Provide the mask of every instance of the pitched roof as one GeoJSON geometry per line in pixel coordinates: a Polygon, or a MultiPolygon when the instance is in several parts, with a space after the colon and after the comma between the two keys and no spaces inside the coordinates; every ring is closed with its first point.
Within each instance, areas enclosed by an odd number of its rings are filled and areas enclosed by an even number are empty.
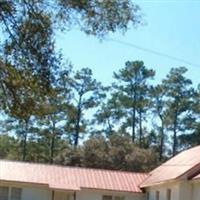
{"type": "Polygon", "coordinates": [[[88,189],[92,189],[107,190],[123,192],[142,192],[139,186],[141,183],[148,175],[144,173],[137,173],[117,171],[107,170],[88,169],[84,168],[70,167],[63,167],[54,165],[36,164],[21,162],[10,161],[6,161],[0,160],[0,180],[37,184],[44,184],[53,189],[60,189],[74,191],[79,190],[83,188],[88,189]]]}
{"type": "Polygon", "coordinates": [[[142,183],[140,187],[146,187],[154,185],[165,182],[166,181],[174,180],[178,178],[191,170],[200,163],[200,146],[196,146],[196,147],[184,151],[180,153],[152,171],[147,179],[142,183]]]}

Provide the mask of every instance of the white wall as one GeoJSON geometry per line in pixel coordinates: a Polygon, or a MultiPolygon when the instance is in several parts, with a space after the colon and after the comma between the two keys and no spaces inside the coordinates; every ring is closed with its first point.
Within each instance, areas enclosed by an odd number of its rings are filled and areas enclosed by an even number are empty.
{"type": "Polygon", "coordinates": [[[200,182],[196,182],[198,183],[194,183],[193,186],[193,200],[200,200],[200,182]]]}
{"type": "MultiPolygon", "coordinates": [[[[106,192],[108,191],[103,192],[103,191],[86,190],[82,190],[78,192],[76,192],[76,200],[102,200],[102,196],[104,195],[121,196],[125,196],[125,200],[145,200],[145,194],[140,194],[124,193],[106,192]]],[[[22,199],[23,200],[51,200],[51,191],[43,189],[29,188],[23,188],[22,199]]],[[[66,200],[68,199],[68,195],[63,193],[58,194],[58,192],[56,192],[55,195],[55,200],[66,200]],[[57,198],[58,197],[60,198],[57,198]]],[[[73,195],[72,194],[70,199],[73,199],[73,195]]]]}
{"type": "Polygon", "coordinates": [[[5,186],[10,188],[14,187],[21,188],[22,190],[22,200],[51,200],[51,197],[52,193],[47,186],[40,186],[31,184],[18,183],[14,183],[10,182],[0,181],[0,186],[5,186]]]}
{"type": "Polygon", "coordinates": [[[32,188],[26,187],[22,189],[22,200],[51,200],[51,191],[46,189],[32,188]]]}
{"type": "MultiPolygon", "coordinates": [[[[22,188],[22,200],[52,200],[52,190],[47,187],[43,186],[32,185],[12,183],[1,183],[0,181],[0,185],[2,185],[10,187],[17,187],[22,188]]],[[[84,190],[83,188],[83,190],[76,192],[76,200],[102,200],[102,196],[105,195],[120,196],[124,196],[126,200],[145,200],[145,194],[141,193],[136,193],[116,192],[112,192],[97,190],[84,190]]],[[[57,200],[73,200],[73,193],[63,192],[59,191],[55,191],[54,195],[54,199],[57,200]]]]}
{"type": "MultiPolygon", "coordinates": [[[[180,187],[179,196],[179,200],[192,200],[193,198],[193,187],[190,181],[186,180],[182,180],[181,182],[180,180],[180,187]]],[[[200,200],[200,195],[199,198],[200,200]]]]}
{"type": "Polygon", "coordinates": [[[200,200],[200,183],[194,188],[193,184],[190,181],[186,180],[182,180],[178,181],[155,186],[146,189],[149,191],[150,196],[150,200],[155,200],[156,198],[156,191],[159,191],[160,193],[160,200],[166,200],[167,198],[167,190],[170,189],[171,191],[171,200],[200,200]],[[195,197],[195,198],[193,197],[194,195],[195,197]],[[195,196],[194,194],[195,192],[195,196]],[[196,197],[197,196],[199,197],[196,197]]]}
{"type": "Polygon", "coordinates": [[[106,191],[92,190],[82,190],[79,192],[77,192],[76,197],[77,197],[76,200],[102,200],[102,196],[105,195],[120,196],[124,196],[125,198],[125,200],[145,200],[145,194],[139,193],[137,194],[136,192],[135,194],[131,193],[126,193],[122,192],[124,193],[110,192],[106,191]]]}
{"type": "MultiPolygon", "coordinates": [[[[172,194],[171,199],[174,200],[179,200],[180,183],[169,183],[167,184],[159,185],[148,188],[147,190],[149,193],[149,195],[150,199],[148,200],[155,200],[156,198],[156,191],[159,191],[160,195],[160,200],[166,200],[166,194],[168,189],[171,189],[171,196],[172,194]]],[[[188,199],[186,200],[190,200],[192,199],[188,199]]]]}

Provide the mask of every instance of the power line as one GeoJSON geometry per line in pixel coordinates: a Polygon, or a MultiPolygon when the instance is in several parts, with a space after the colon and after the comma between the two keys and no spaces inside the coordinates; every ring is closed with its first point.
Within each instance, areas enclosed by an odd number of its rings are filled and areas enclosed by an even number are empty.
{"type": "Polygon", "coordinates": [[[110,38],[106,38],[107,41],[109,41],[124,45],[130,47],[134,48],[141,51],[153,54],[159,56],[167,58],[171,60],[176,60],[174,61],[182,62],[189,65],[197,67],[200,67],[200,64],[194,63],[189,61],[182,58],[180,58],[173,56],[151,49],[139,46],[135,44],[120,40],[110,38]]]}

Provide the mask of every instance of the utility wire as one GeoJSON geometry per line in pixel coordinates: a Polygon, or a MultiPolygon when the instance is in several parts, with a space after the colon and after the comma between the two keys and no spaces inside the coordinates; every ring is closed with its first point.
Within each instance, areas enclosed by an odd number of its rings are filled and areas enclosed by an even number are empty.
{"type": "Polygon", "coordinates": [[[189,65],[197,67],[200,67],[200,64],[194,63],[189,61],[182,58],[180,58],[173,56],[157,51],[147,48],[139,46],[135,44],[120,40],[110,38],[106,38],[107,41],[115,42],[116,43],[126,46],[134,48],[141,51],[153,54],[159,56],[167,58],[171,60],[176,60],[174,61],[182,62],[189,65]]]}

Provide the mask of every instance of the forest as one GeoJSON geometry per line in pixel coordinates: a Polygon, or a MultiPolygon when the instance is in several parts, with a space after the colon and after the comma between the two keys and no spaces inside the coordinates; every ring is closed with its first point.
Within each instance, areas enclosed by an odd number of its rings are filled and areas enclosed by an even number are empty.
{"type": "Polygon", "coordinates": [[[66,62],[63,58],[61,51],[57,50],[55,46],[55,30],[64,32],[73,27],[79,26],[81,30],[87,34],[102,39],[110,32],[122,31],[126,32],[130,23],[137,27],[141,22],[140,7],[127,0],[123,1],[118,0],[110,1],[91,1],[87,0],[67,1],[27,1],[18,2],[6,1],[0,2],[0,25],[1,29],[0,48],[0,108],[1,112],[0,123],[0,159],[6,159],[84,167],[136,171],[148,171],[182,150],[200,143],[200,86],[194,86],[192,82],[187,76],[187,67],[173,66],[164,79],[160,82],[156,81],[156,71],[150,66],[146,66],[142,60],[128,60],[118,71],[113,72],[112,84],[104,85],[93,76],[92,69],[86,67],[75,71],[72,63],[66,62]]]}

